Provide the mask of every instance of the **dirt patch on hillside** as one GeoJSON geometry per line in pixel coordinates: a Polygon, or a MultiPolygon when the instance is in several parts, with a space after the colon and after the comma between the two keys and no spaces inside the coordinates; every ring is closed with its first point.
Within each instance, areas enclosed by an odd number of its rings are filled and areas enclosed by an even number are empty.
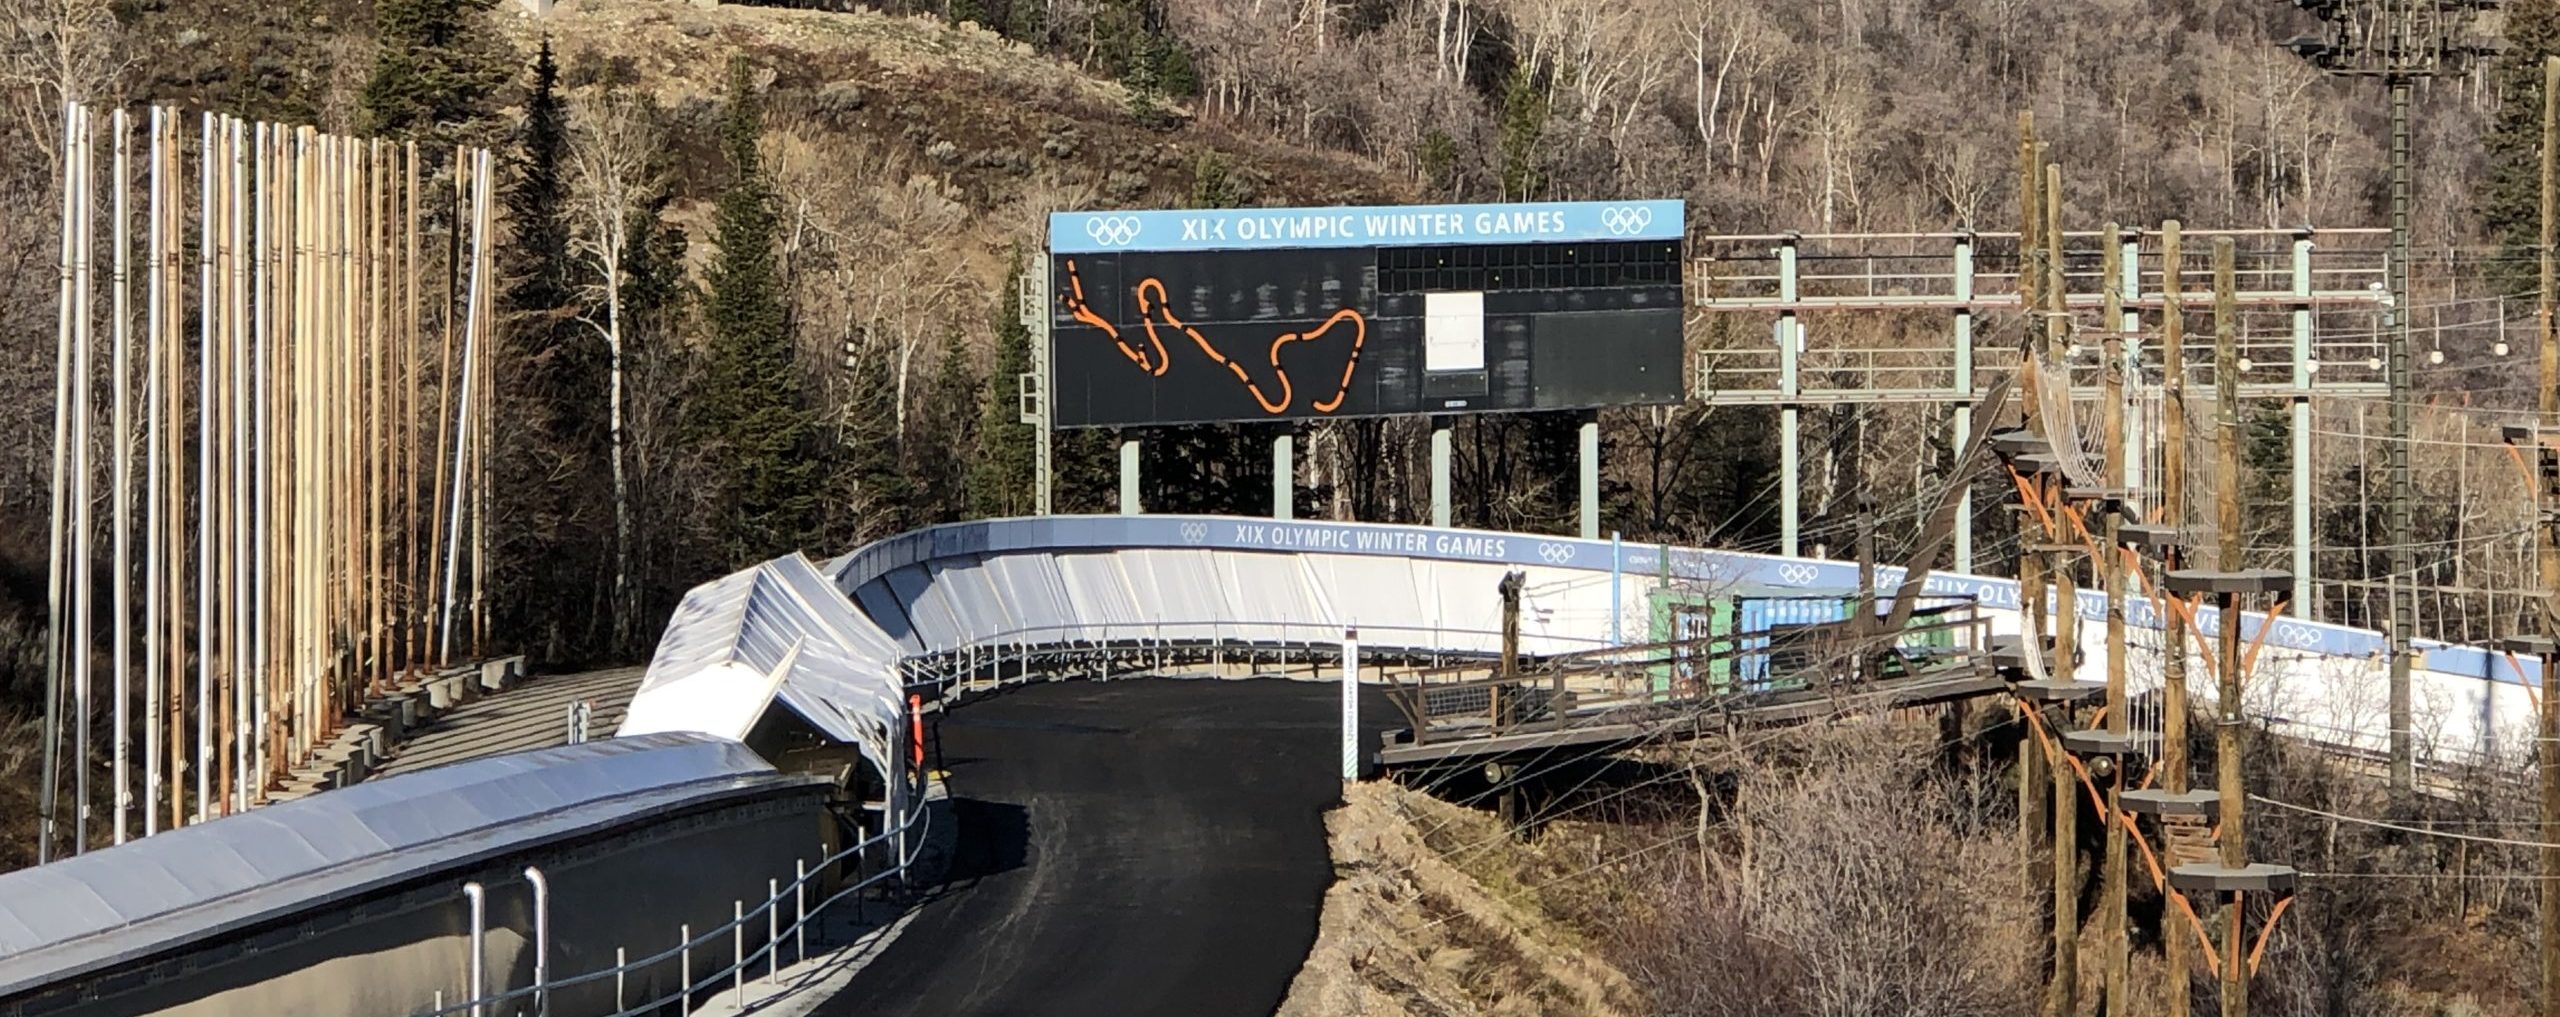
{"type": "Polygon", "coordinates": [[[1445,1015],[1614,1015],[1638,1012],[1642,1006],[1625,976],[1583,947],[1550,917],[1497,896],[1425,843],[1424,829],[1475,818],[1440,814],[1461,810],[1388,784],[1369,783],[1349,788],[1347,804],[1327,816],[1337,880],[1326,896],[1318,938],[1279,1012],[1282,1017],[1445,1015]]]}
{"type": "Polygon", "coordinates": [[[769,126],[787,130],[801,123],[897,143],[969,205],[999,207],[1034,189],[1080,193],[1098,208],[1186,202],[1201,159],[1216,153],[1246,204],[1391,202],[1411,199],[1408,183],[1386,168],[1338,153],[1320,152],[1193,121],[1178,102],[1153,104],[1145,118],[1125,87],[976,25],[863,10],[832,12],[642,0],[568,0],[540,23],[516,22],[517,43],[528,51],[542,33],[556,46],[573,92],[599,87],[644,90],[668,109],[681,111],[718,98],[732,54],[743,53],[768,75],[769,126]]]}

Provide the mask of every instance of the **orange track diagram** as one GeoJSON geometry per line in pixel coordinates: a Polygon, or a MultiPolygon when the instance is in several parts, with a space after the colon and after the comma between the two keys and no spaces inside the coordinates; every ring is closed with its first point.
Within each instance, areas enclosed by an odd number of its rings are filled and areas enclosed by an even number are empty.
{"type": "Polygon", "coordinates": [[[1333,413],[1345,402],[1366,339],[1367,322],[1358,310],[1346,307],[1335,310],[1323,323],[1305,333],[1285,332],[1270,341],[1265,357],[1277,381],[1277,398],[1249,375],[1245,366],[1221,352],[1209,339],[1174,313],[1164,282],[1150,276],[1134,286],[1146,342],[1137,344],[1088,305],[1074,259],[1065,262],[1068,287],[1061,300],[1075,320],[1101,330],[1141,371],[1162,378],[1170,366],[1170,354],[1158,326],[1178,331],[1214,362],[1225,367],[1268,415],[1287,414],[1298,394],[1287,368],[1282,365],[1282,350],[1291,344],[1318,339],[1347,324],[1351,331],[1351,345],[1336,390],[1327,398],[1307,403],[1317,413],[1333,413]]]}

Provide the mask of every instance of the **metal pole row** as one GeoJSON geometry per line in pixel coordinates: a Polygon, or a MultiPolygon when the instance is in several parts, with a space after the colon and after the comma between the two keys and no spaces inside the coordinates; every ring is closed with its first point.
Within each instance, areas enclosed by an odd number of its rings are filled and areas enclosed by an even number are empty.
{"type": "MultiPolygon", "coordinates": [[[[414,149],[204,112],[189,144],[178,109],[94,111],[72,102],[63,106],[57,372],[39,860],[253,807],[334,734],[360,699],[422,663],[424,645],[404,636],[420,613],[417,454],[429,428],[485,434],[486,392],[449,423],[415,413],[424,386],[454,387],[423,368],[417,277],[423,175],[414,149]]],[[[475,636],[485,639],[485,448],[473,447],[472,499],[475,636]]],[[[471,151],[482,176],[463,219],[485,240],[492,202],[486,151],[471,151]]],[[[456,254],[475,281],[487,281],[492,245],[478,240],[456,254]]],[[[487,286],[474,287],[471,330],[482,339],[490,320],[487,286]]],[[[479,341],[472,376],[486,374],[488,341],[479,341]]]]}

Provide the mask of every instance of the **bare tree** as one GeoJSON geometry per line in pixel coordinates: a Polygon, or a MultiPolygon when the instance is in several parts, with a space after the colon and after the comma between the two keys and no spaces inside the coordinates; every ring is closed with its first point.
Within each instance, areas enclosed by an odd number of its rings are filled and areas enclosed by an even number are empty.
{"type": "Polygon", "coordinates": [[[635,620],[632,578],[633,517],[624,448],[625,364],[623,334],[624,267],[631,242],[631,221],[658,184],[654,156],[659,147],[659,133],[646,103],[621,92],[609,91],[597,99],[582,103],[574,122],[570,155],[574,205],[583,227],[572,241],[575,250],[589,259],[600,282],[593,287],[606,311],[602,321],[586,315],[580,319],[596,330],[609,352],[609,433],[616,534],[613,591],[613,629],[616,645],[624,644],[635,620]]]}
{"type": "Polygon", "coordinates": [[[132,63],[123,46],[122,32],[107,0],[0,0],[0,33],[5,33],[5,42],[0,42],[0,83],[5,83],[10,115],[18,121],[24,133],[52,160],[60,157],[54,126],[66,102],[115,98],[116,86],[132,63]]]}

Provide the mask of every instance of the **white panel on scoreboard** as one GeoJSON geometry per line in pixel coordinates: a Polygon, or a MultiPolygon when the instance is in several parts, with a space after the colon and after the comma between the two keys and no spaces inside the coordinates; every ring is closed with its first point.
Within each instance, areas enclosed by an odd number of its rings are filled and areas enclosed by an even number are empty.
{"type": "Polygon", "coordinates": [[[1484,295],[1481,291],[1425,292],[1425,372],[1479,371],[1484,369],[1484,295]]]}

